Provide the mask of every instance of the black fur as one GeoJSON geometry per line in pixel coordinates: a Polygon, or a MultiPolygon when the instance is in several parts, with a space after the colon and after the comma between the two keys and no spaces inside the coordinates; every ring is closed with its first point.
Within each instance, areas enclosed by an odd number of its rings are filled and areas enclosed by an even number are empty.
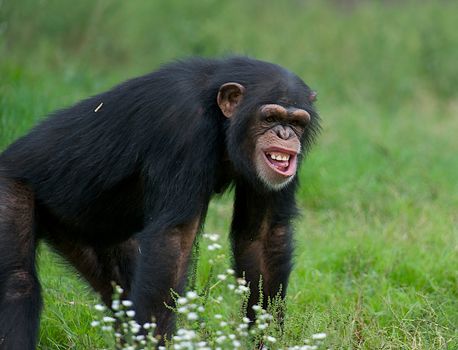
{"type": "Polygon", "coordinates": [[[307,97],[311,91],[299,78],[279,66],[243,57],[220,60],[194,59],[170,64],[153,73],[127,81],[108,91],[82,101],[71,107],[56,112],[14,143],[0,155],[0,350],[34,349],[36,342],[41,299],[34,258],[37,242],[42,238],[72,263],[109,304],[112,279],[123,286],[127,297],[133,300],[139,322],[146,322],[155,314],[158,324],[158,332],[164,335],[173,332],[173,317],[162,304],[169,299],[170,287],[180,292],[184,288],[190,245],[203,222],[211,196],[235,184],[236,192],[232,233],[235,265],[238,275],[245,273],[252,286],[250,305],[257,302],[259,274],[263,274],[265,297],[274,297],[280,288],[284,297],[291,265],[291,221],[296,212],[294,196],[297,185],[297,179],[280,191],[270,191],[258,178],[251,158],[255,139],[249,132],[256,108],[265,103],[280,103],[305,109],[313,116],[301,140],[305,150],[311,145],[318,128],[318,117],[307,97]],[[226,82],[236,82],[245,86],[246,94],[234,117],[230,119],[224,117],[215,101],[219,87],[226,82]]]}

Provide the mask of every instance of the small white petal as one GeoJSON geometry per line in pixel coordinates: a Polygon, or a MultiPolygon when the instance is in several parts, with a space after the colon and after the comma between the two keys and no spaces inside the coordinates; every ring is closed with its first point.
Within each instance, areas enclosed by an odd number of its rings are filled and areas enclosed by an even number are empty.
{"type": "Polygon", "coordinates": [[[223,335],[221,336],[217,338],[216,337],[216,341],[219,345],[220,344],[224,342],[225,339],[226,341],[226,337],[227,336],[223,335]]]}
{"type": "Polygon", "coordinates": [[[313,334],[312,337],[312,339],[317,340],[321,340],[326,338],[327,334],[325,333],[316,333],[318,334],[313,334]]]}
{"type": "Polygon", "coordinates": [[[275,343],[276,342],[276,338],[272,336],[268,336],[267,335],[266,340],[272,343],[275,343]]]}
{"type": "Polygon", "coordinates": [[[177,304],[182,305],[186,304],[187,303],[187,299],[183,297],[181,297],[177,299],[177,304]]]}
{"type": "Polygon", "coordinates": [[[186,313],[188,312],[188,308],[184,306],[177,309],[178,314],[179,313],[186,313]]]}
{"type": "Polygon", "coordinates": [[[186,293],[186,297],[191,300],[193,300],[197,298],[198,296],[198,294],[194,291],[189,291],[186,293]]]}
{"type": "Polygon", "coordinates": [[[198,319],[198,317],[197,313],[193,312],[192,312],[187,315],[187,319],[193,321],[198,319]]]}
{"type": "Polygon", "coordinates": [[[123,306],[128,307],[134,306],[133,305],[132,301],[128,300],[123,300],[122,302],[123,306]]]}
{"type": "Polygon", "coordinates": [[[95,309],[98,311],[103,311],[105,310],[105,306],[101,305],[102,304],[98,304],[94,306],[94,310],[95,309]]]}

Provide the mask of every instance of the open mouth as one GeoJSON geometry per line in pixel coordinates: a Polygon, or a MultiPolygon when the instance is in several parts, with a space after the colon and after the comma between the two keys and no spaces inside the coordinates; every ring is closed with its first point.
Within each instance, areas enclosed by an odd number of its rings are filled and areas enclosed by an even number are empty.
{"type": "Polygon", "coordinates": [[[273,149],[264,150],[263,152],[266,162],[272,170],[273,169],[276,173],[283,175],[281,176],[289,177],[294,175],[296,171],[297,163],[297,152],[290,150],[279,148],[271,148],[273,149]]]}

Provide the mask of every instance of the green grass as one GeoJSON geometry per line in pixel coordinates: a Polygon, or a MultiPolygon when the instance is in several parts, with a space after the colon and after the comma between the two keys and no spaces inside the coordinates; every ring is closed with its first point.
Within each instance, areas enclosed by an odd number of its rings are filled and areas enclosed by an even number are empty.
{"type": "MultiPolygon", "coordinates": [[[[50,111],[101,91],[126,78],[144,73],[171,59],[192,55],[213,56],[240,52],[288,66],[319,91],[319,107],[323,120],[323,132],[318,143],[301,169],[301,186],[298,196],[302,214],[296,223],[296,264],[289,289],[285,339],[291,344],[301,343],[310,333],[328,332],[328,347],[336,349],[458,349],[458,89],[458,32],[456,26],[458,4],[452,1],[383,3],[374,1],[351,5],[334,5],[328,2],[220,1],[207,0],[197,3],[174,0],[165,2],[115,1],[25,1],[0,3],[0,149],[5,147],[50,111]]],[[[40,349],[91,349],[104,347],[100,334],[89,325],[95,315],[91,307],[99,299],[57,257],[42,247],[39,261],[45,301],[40,338],[40,349]]],[[[226,234],[231,214],[231,198],[230,194],[212,202],[205,231],[226,234]]],[[[211,268],[204,253],[199,262],[198,283],[203,283],[211,268]]],[[[227,316],[233,311],[234,297],[223,294],[222,307],[227,316]]],[[[230,255],[226,253],[226,263],[216,268],[222,272],[229,266],[230,255]]]]}

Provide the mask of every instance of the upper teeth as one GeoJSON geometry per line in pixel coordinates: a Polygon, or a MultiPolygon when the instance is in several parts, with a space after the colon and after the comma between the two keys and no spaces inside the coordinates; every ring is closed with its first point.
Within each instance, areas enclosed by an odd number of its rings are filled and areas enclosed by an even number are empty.
{"type": "Polygon", "coordinates": [[[275,153],[270,153],[270,157],[275,160],[284,161],[288,161],[290,159],[290,155],[282,153],[274,152],[275,153]]]}

